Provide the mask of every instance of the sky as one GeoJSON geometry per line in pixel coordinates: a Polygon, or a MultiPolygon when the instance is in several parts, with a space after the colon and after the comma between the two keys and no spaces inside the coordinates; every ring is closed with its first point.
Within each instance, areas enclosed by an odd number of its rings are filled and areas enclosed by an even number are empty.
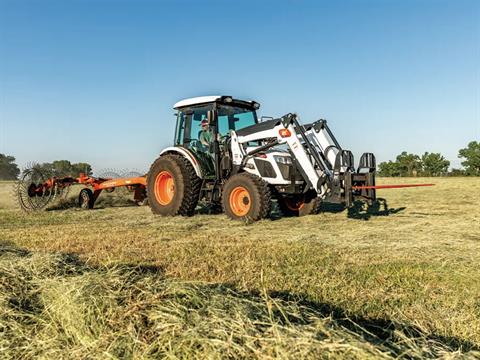
{"type": "Polygon", "coordinates": [[[357,161],[363,152],[375,152],[378,162],[394,159],[402,150],[423,155],[425,151],[442,153],[455,167],[459,167],[458,150],[474,140],[480,141],[480,0],[255,1],[51,0],[0,0],[0,152],[15,156],[19,165],[24,167],[29,161],[46,162],[61,159],[92,164],[95,170],[111,168],[147,170],[163,147],[172,145],[175,126],[173,103],[184,98],[207,95],[230,95],[242,99],[253,99],[262,104],[259,115],[276,116],[295,111],[304,123],[324,117],[343,148],[352,150],[357,161]]]}

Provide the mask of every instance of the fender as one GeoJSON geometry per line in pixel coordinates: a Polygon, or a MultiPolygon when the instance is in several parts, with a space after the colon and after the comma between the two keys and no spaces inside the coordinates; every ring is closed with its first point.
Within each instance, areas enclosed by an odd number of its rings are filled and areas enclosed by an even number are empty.
{"type": "Polygon", "coordinates": [[[178,146],[174,147],[168,147],[161,151],[160,156],[168,154],[179,154],[188,159],[195,171],[197,176],[202,179],[203,179],[201,170],[200,165],[196,159],[193,153],[187,149],[183,147],[178,146]]]}

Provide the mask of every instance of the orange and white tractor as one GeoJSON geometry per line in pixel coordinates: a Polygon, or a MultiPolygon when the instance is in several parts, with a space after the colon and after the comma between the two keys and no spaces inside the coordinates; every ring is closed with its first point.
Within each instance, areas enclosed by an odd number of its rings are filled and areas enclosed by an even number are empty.
{"type": "Polygon", "coordinates": [[[328,127],[325,119],[301,126],[295,114],[288,114],[280,118],[260,122],[256,113],[260,106],[257,102],[234,99],[230,96],[207,96],[182,100],[173,106],[178,111],[174,145],[163,150],[157,160],[153,163],[147,176],[147,192],[149,205],[154,213],[162,215],[192,215],[199,201],[205,201],[214,208],[221,208],[231,219],[243,219],[258,220],[266,217],[270,214],[272,199],[276,200],[283,213],[290,215],[303,215],[316,213],[321,201],[344,203],[349,206],[357,196],[370,201],[375,201],[375,156],[369,152],[362,155],[358,169],[354,168],[352,152],[342,149],[328,127]]]}

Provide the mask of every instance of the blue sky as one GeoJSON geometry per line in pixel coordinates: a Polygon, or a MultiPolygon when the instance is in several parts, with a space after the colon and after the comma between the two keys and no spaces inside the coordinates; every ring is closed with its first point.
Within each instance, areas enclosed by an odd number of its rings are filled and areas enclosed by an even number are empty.
{"type": "Polygon", "coordinates": [[[297,112],[304,122],[326,118],[342,146],[353,151],[357,159],[363,151],[375,152],[378,162],[392,159],[403,150],[420,154],[426,151],[441,152],[458,168],[457,150],[473,140],[480,140],[480,1],[467,0],[261,1],[40,0],[36,1],[0,0],[0,152],[15,155],[19,164],[65,159],[90,162],[96,168],[147,169],[162,148],[172,143],[175,122],[172,105],[182,98],[204,95],[226,94],[256,100],[262,104],[260,115],[280,116],[288,112],[297,112]]]}

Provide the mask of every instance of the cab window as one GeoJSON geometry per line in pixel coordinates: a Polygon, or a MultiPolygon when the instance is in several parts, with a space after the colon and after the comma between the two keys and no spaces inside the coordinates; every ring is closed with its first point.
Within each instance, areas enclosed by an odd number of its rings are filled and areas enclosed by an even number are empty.
{"type": "Polygon", "coordinates": [[[219,127],[218,132],[223,136],[228,135],[230,130],[236,130],[240,129],[256,124],[257,120],[255,112],[250,109],[241,107],[222,105],[218,105],[218,125],[219,127]]]}
{"type": "Polygon", "coordinates": [[[192,107],[183,109],[178,112],[176,138],[176,144],[182,144],[188,148],[202,148],[199,139],[201,132],[202,132],[201,121],[207,119],[207,112],[212,109],[212,105],[208,105],[206,106],[192,107]]]}

